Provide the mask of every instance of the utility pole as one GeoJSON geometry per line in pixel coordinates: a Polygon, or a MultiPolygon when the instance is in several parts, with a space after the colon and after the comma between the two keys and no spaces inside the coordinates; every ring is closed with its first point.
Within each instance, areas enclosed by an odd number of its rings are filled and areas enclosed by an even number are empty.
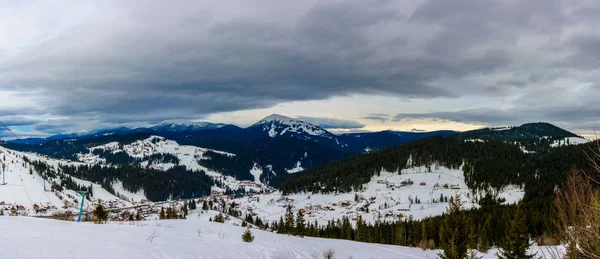
{"type": "Polygon", "coordinates": [[[85,199],[86,193],[87,195],[87,191],[75,191],[78,193],[82,195],[82,199],[80,209],[78,218],[77,222],[80,222],[81,220],[82,213],[85,199]]]}
{"type": "Polygon", "coordinates": [[[2,178],[3,182],[2,185],[6,185],[5,178],[5,173],[6,165],[4,163],[0,162],[2,165],[2,178]]]}

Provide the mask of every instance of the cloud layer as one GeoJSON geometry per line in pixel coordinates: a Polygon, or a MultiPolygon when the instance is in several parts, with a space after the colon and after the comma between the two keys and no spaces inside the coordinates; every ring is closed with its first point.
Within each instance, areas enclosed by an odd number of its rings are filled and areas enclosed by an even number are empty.
{"type": "Polygon", "coordinates": [[[326,129],[359,129],[364,127],[365,125],[357,121],[351,120],[341,119],[335,118],[313,117],[300,116],[298,119],[310,123],[314,124],[326,129]]]}
{"type": "MultiPolygon", "coordinates": [[[[322,100],[355,94],[395,96],[403,100],[430,101],[429,108],[418,114],[399,114],[395,118],[417,117],[438,118],[463,122],[514,123],[525,121],[558,121],[567,127],[589,130],[600,126],[599,98],[600,66],[599,3],[595,1],[540,0],[524,1],[405,1],[385,0],[363,1],[225,1],[221,3],[183,0],[166,5],[163,1],[79,1],[75,4],[56,1],[17,2],[0,11],[4,21],[0,38],[0,97],[9,96],[14,104],[0,108],[0,116],[13,125],[28,124],[41,133],[86,130],[114,126],[150,124],[171,119],[199,119],[214,113],[265,108],[292,101],[322,100]],[[471,100],[449,111],[439,103],[462,98],[471,100]],[[493,107],[478,98],[495,100],[493,107]]],[[[332,120],[322,125],[344,128],[357,128],[364,123],[332,120]]],[[[385,115],[365,111],[363,119],[386,122],[385,115]]]]}

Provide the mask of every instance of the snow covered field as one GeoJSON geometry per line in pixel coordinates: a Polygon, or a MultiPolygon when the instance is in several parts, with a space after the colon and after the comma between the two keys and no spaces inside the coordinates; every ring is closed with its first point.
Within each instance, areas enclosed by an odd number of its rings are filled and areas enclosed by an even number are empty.
{"type": "MultiPolygon", "coordinates": [[[[296,210],[304,208],[307,212],[307,220],[316,221],[320,224],[325,224],[332,219],[336,219],[346,216],[350,218],[356,218],[360,216],[367,222],[374,222],[378,219],[384,221],[396,221],[398,217],[420,219],[427,217],[440,215],[447,210],[447,201],[440,201],[441,197],[447,199],[457,193],[461,194],[464,209],[479,206],[473,201],[473,197],[482,197],[486,192],[474,193],[466,186],[463,170],[459,169],[451,169],[441,166],[433,166],[431,172],[426,168],[422,166],[403,169],[401,174],[383,171],[378,175],[374,176],[361,192],[336,194],[295,194],[284,196],[279,192],[251,197],[245,197],[234,200],[239,204],[242,211],[251,212],[268,221],[277,221],[284,214],[286,205],[291,203],[296,210]],[[355,202],[355,195],[358,195],[359,200],[355,202]]],[[[506,203],[514,203],[520,201],[524,195],[524,190],[517,186],[508,186],[498,192],[498,197],[506,198],[506,203]]]]}
{"type": "MultiPolygon", "coordinates": [[[[352,241],[288,236],[252,229],[255,240],[251,243],[244,243],[241,238],[244,228],[228,224],[209,222],[206,218],[186,220],[145,221],[129,223],[111,223],[103,225],[21,217],[0,216],[0,238],[2,242],[1,257],[30,259],[45,258],[52,259],[57,258],[84,259],[103,258],[119,259],[130,258],[142,259],[147,258],[208,258],[247,258],[278,259],[323,258],[323,253],[330,249],[335,252],[335,258],[345,259],[350,258],[435,258],[439,251],[433,250],[424,251],[420,249],[397,246],[362,243],[352,241]]],[[[548,252],[546,248],[533,247],[532,251],[539,251],[538,255],[542,256],[548,252]]],[[[496,258],[496,249],[491,249],[483,258],[496,258]]]]}
{"type": "MultiPolygon", "coordinates": [[[[19,152],[0,147],[0,158],[7,165],[4,174],[6,185],[0,185],[0,203],[4,203],[0,207],[9,209],[13,207],[23,206],[24,209],[21,214],[32,215],[50,215],[55,212],[60,211],[65,211],[78,212],[81,198],[74,190],[65,189],[61,191],[51,191],[51,183],[47,181],[44,188],[44,179],[36,172],[32,166],[24,161],[21,157],[25,156],[31,161],[42,161],[57,168],[59,164],[65,164],[78,165],[82,163],[52,159],[38,154],[19,152]],[[34,205],[38,205],[41,208],[47,208],[47,212],[33,212],[34,205]],[[69,207],[65,209],[61,208],[66,205],[69,207]]],[[[93,187],[93,196],[91,200],[86,199],[84,210],[91,209],[98,199],[105,201],[115,201],[124,206],[131,206],[131,203],[119,198],[105,190],[98,184],[72,177],[75,182],[80,185],[93,187]]],[[[142,195],[129,193],[122,190],[121,194],[129,200],[134,200],[138,201],[146,198],[142,195]]],[[[60,181],[60,179],[52,179],[52,181],[60,181]]],[[[117,186],[121,183],[116,183],[117,186]]]]}
{"type": "MultiPolygon", "coordinates": [[[[235,154],[216,150],[186,145],[179,145],[176,141],[165,139],[167,138],[156,136],[152,136],[146,139],[136,141],[130,144],[121,146],[118,142],[113,142],[98,146],[93,147],[89,149],[89,153],[78,155],[78,159],[82,162],[90,164],[102,164],[106,162],[97,155],[93,155],[92,151],[96,149],[101,149],[114,152],[112,153],[125,152],[132,157],[143,158],[155,154],[171,154],[175,156],[179,159],[179,164],[191,170],[199,170],[204,171],[207,175],[220,180],[231,189],[237,189],[241,186],[239,181],[233,177],[224,175],[219,172],[214,171],[202,166],[197,161],[210,158],[204,155],[208,151],[230,156],[235,156],[235,154]]],[[[167,170],[176,165],[169,163],[158,163],[150,164],[149,161],[143,161],[140,165],[146,166],[160,170],[167,170]]],[[[263,172],[261,168],[256,167],[249,171],[257,177],[263,172]]],[[[259,191],[263,188],[246,186],[246,190],[252,188],[256,191],[259,191]]],[[[215,186],[213,189],[221,189],[215,186]]],[[[135,195],[129,195],[136,199],[135,195]]],[[[260,183],[260,181],[255,182],[260,183]]]]}

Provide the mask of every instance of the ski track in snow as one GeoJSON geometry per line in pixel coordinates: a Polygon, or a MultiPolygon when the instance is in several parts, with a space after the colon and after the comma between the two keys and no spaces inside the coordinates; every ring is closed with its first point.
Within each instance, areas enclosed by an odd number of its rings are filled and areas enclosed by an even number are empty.
{"type": "MultiPolygon", "coordinates": [[[[413,258],[417,259],[436,258],[440,250],[427,250],[398,246],[364,243],[344,240],[328,239],[306,237],[302,238],[254,229],[250,229],[255,238],[252,243],[244,243],[241,238],[245,228],[233,225],[228,222],[224,224],[208,222],[208,217],[215,214],[207,213],[197,217],[193,211],[188,220],[177,220],[126,222],[121,223],[111,222],[101,225],[22,217],[0,217],[0,237],[3,243],[2,257],[30,259],[45,258],[53,259],[58,258],[86,259],[107,258],[117,259],[134,258],[208,258],[251,258],[271,259],[290,258],[307,259],[322,258],[323,252],[331,249],[337,258],[413,258]]],[[[547,255],[551,248],[533,246],[530,250],[541,255],[547,255]]],[[[485,259],[496,258],[497,249],[491,249],[485,254],[478,254],[485,259]]]]}

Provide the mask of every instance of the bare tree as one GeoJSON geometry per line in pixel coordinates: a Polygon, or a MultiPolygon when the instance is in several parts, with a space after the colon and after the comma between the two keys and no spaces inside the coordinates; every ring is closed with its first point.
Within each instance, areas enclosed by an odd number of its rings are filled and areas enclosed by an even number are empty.
{"type": "MultiPolygon", "coordinates": [[[[557,223],[562,231],[562,238],[566,243],[568,247],[567,252],[567,258],[591,258],[600,259],[600,193],[597,187],[598,182],[584,172],[572,170],[562,188],[557,191],[555,201],[557,212],[557,223]]],[[[588,155],[592,167],[596,173],[600,173],[600,146],[596,146],[588,155]]]]}

